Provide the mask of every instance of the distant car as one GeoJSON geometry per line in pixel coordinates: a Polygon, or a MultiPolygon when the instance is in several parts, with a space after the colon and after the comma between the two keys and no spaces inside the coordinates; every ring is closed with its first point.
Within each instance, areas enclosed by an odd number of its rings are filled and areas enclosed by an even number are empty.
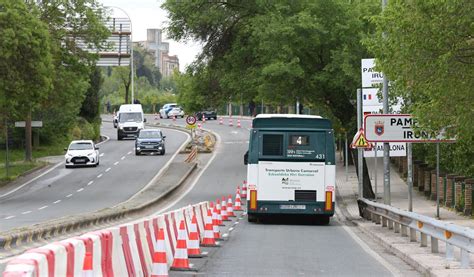
{"type": "Polygon", "coordinates": [[[156,152],[161,155],[165,155],[165,140],[166,136],[164,136],[160,129],[141,129],[136,139],[135,144],[135,155],[140,155],[143,153],[151,153],[156,152]]]}
{"type": "Polygon", "coordinates": [[[195,114],[195,115],[198,120],[202,120],[203,116],[203,114],[206,119],[212,119],[216,120],[217,119],[217,115],[216,111],[208,110],[204,110],[206,111],[200,111],[195,114]]]}
{"type": "Polygon", "coordinates": [[[168,113],[168,117],[171,117],[175,116],[176,118],[179,117],[183,118],[184,116],[184,112],[181,107],[176,107],[174,108],[170,111],[168,113]]]}
{"type": "Polygon", "coordinates": [[[75,140],[70,143],[69,148],[65,148],[66,153],[65,156],[65,167],[67,168],[78,165],[89,166],[93,166],[95,167],[99,165],[99,149],[92,140],[75,140]]]}
{"type": "Polygon", "coordinates": [[[169,117],[168,113],[174,108],[178,106],[178,104],[176,103],[169,103],[167,104],[166,104],[159,110],[160,118],[169,118],[169,117]]]}

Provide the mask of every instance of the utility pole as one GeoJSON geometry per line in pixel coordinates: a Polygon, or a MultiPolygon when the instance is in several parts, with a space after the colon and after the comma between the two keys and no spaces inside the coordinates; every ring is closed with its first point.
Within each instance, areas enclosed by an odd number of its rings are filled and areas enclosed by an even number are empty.
{"type": "MultiPolygon", "coordinates": [[[[384,155],[383,159],[384,167],[384,204],[391,205],[390,181],[390,146],[388,142],[383,142],[384,150],[384,155]]],[[[388,83],[388,79],[384,73],[383,80],[383,114],[389,114],[388,83]]],[[[388,0],[382,0],[382,11],[384,10],[387,4],[388,0]]],[[[386,35],[384,32],[383,36],[385,37],[386,35]]]]}
{"type": "MultiPolygon", "coordinates": [[[[359,187],[358,185],[359,198],[364,198],[363,193],[363,151],[365,151],[361,148],[358,148],[358,179],[359,187]]],[[[362,120],[363,122],[362,115],[362,89],[357,89],[357,126],[359,131],[362,127],[362,120]]]]}

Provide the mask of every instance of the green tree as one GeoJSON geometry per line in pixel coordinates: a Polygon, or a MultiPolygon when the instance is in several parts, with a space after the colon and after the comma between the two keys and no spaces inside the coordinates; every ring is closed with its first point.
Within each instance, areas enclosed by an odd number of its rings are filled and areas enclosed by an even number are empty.
{"type": "MultiPolygon", "coordinates": [[[[456,136],[458,142],[454,145],[447,147],[444,152],[450,157],[451,162],[443,163],[445,168],[460,173],[474,175],[474,168],[472,164],[474,129],[472,122],[474,111],[469,103],[474,103],[474,94],[472,90],[474,83],[474,42],[472,35],[474,16],[474,2],[469,0],[443,1],[434,0],[418,1],[412,1],[392,0],[382,14],[374,18],[377,28],[377,32],[367,43],[371,50],[377,58],[377,65],[388,77],[395,84],[392,93],[402,96],[411,103],[405,107],[406,111],[415,115],[421,125],[432,130],[440,130],[447,127],[448,135],[456,136]]],[[[428,153],[428,159],[432,159],[433,153],[431,146],[418,146],[425,149],[424,153],[428,153]]]]}
{"type": "Polygon", "coordinates": [[[31,125],[32,113],[39,108],[42,100],[46,99],[51,91],[52,78],[54,74],[54,69],[52,65],[52,57],[50,51],[50,37],[46,26],[38,18],[37,8],[29,8],[21,1],[0,0],[0,54],[0,82],[1,104],[6,122],[10,118],[20,118],[26,121],[25,136],[25,160],[31,161],[32,157],[31,132],[31,125]]]}

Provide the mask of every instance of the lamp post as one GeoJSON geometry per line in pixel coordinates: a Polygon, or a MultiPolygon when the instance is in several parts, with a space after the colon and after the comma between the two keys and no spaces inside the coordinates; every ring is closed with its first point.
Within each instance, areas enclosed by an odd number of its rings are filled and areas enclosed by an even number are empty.
{"type": "Polygon", "coordinates": [[[133,105],[134,101],[134,69],[133,42],[132,20],[131,19],[127,12],[121,8],[116,6],[108,6],[111,8],[117,9],[121,11],[126,15],[129,20],[130,24],[130,35],[131,55],[131,59],[130,63],[131,69],[131,102],[133,105]]]}

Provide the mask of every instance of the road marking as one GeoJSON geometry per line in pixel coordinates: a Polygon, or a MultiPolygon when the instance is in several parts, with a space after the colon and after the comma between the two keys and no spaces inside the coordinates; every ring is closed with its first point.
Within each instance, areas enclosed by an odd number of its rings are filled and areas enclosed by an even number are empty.
{"type": "Polygon", "coordinates": [[[126,154],[130,155],[132,154],[132,151],[131,151],[126,154]]]}
{"type": "Polygon", "coordinates": [[[111,170],[110,166],[109,168],[108,168],[104,171],[107,172],[111,170]]]}
{"type": "Polygon", "coordinates": [[[118,165],[120,163],[118,161],[114,163],[114,165],[118,165]]]}
{"type": "MultiPolygon", "coordinates": [[[[193,189],[203,174],[214,160],[220,147],[216,143],[216,146],[211,157],[208,162],[204,167],[200,173],[196,177],[193,182],[185,192],[181,194],[181,196],[164,208],[154,214],[154,215],[158,215],[167,210],[178,203],[185,196],[193,189]]],[[[220,136],[218,135],[220,134],[215,133],[216,137],[217,137],[217,141],[222,141],[220,136]]],[[[179,151],[175,152],[178,153],[179,151]]]]}
{"type": "Polygon", "coordinates": [[[86,185],[89,186],[92,184],[93,184],[94,181],[91,181],[86,185]]]}
{"type": "Polygon", "coordinates": [[[40,210],[47,208],[48,206],[47,205],[39,208],[37,209],[40,210]]]}
{"type": "Polygon", "coordinates": [[[99,154],[99,157],[103,157],[104,155],[104,153],[99,154]]]}
{"type": "Polygon", "coordinates": [[[31,211],[26,211],[21,213],[23,214],[24,215],[31,213],[31,211]]]}
{"type": "Polygon", "coordinates": [[[80,192],[84,190],[84,188],[80,188],[82,189],[78,189],[77,192],[80,192]]]}
{"type": "Polygon", "coordinates": [[[74,194],[70,194],[65,197],[68,198],[72,196],[74,194]]]}
{"type": "Polygon", "coordinates": [[[234,229],[232,226],[230,229],[229,227],[229,232],[233,231],[234,229]]]}
{"type": "Polygon", "coordinates": [[[221,236],[224,238],[228,237],[228,235],[230,234],[226,233],[221,236]]]}
{"type": "Polygon", "coordinates": [[[7,217],[3,218],[6,220],[14,218],[16,216],[9,216],[7,217]]]}
{"type": "MultiPolygon", "coordinates": [[[[376,260],[392,273],[393,276],[401,276],[400,271],[391,264],[388,262],[381,256],[373,250],[362,240],[347,226],[345,225],[341,222],[341,224],[343,228],[351,237],[356,243],[360,245],[362,249],[376,260]]],[[[336,208],[336,214],[340,215],[342,214],[339,208],[337,206],[336,208]]]]}
{"type": "Polygon", "coordinates": [[[125,156],[123,156],[122,155],[121,160],[124,160],[125,158],[125,156]]]}
{"type": "Polygon", "coordinates": [[[96,177],[99,178],[100,178],[104,175],[102,174],[100,174],[96,177]]]}
{"type": "Polygon", "coordinates": [[[58,201],[53,202],[53,204],[57,204],[61,202],[61,200],[56,200],[58,201]]]}

